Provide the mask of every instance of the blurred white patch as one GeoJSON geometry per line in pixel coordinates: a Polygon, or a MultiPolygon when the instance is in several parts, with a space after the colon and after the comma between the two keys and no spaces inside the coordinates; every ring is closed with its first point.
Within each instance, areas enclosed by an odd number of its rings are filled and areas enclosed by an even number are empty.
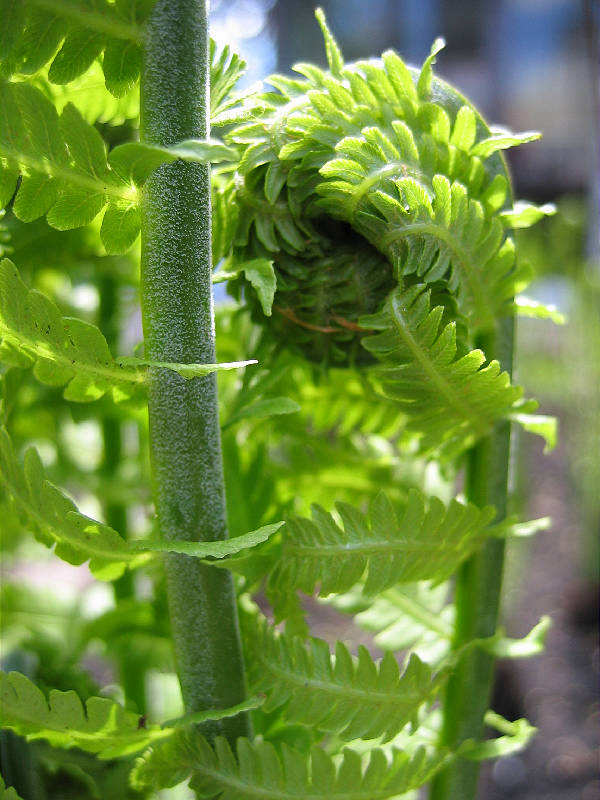
{"type": "Polygon", "coordinates": [[[69,299],[74,306],[81,311],[91,313],[97,310],[99,303],[99,294],[97,288],[90,284],[80,284],[72,289],[69,299]]]}

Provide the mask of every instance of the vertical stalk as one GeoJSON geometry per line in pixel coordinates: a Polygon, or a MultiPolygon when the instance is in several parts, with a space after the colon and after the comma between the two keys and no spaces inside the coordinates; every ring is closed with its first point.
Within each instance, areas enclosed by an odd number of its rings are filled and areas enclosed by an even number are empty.
{"type": "MultiPolygon", "coordinates": [[[[99,323],[112,352],[119,351],[120,319],[119,296],[117,282],[112,274],[102,275],[99,285],[100,294],[99,323]]],[[[122,435],[121,424],[116,409],[111,409],[102,419],[101,424],[103,443],[103,456],[100,468],[101,475],[107,479],[113,479],[118,472],[122,456],[122,435]]],[[[133,703],[140,715],[146,711],[144,677],[140,670],[143,665],[137,662],[136,654],[123,649],[120,654],[118,668],[126,700],[133,703]]],[[[104,515],[106,523],[127,539],[127,508],[123,503],[112,500],[104,503],[104,515]]],[[[132,573],[128,571],[112,584],[115,600],[130,598],[134,597],[134,585],[132,573]]]]}
{"type": "MultiPolygon", "coordinates": [[[[489,540],[480,551],[463,565],[457,575],[455,587],[456,621],[453,648],[457,649],[473,639],[492,636],[496,631],[500,600],[504,558],[504,542],[500,540],[489,540]]],[[[490,702],[493,679],[494,658],[476,649],[464,658],[447,684],[443,706],[443,725],[440,744],[455,749],[467,738],[482,739],[484,725],[483,719],[490,702]]],[[[507,506],[510,438],[510,423],[504,422],[498,424],[490,435],[476,445],[469,454],[466,471],[466,499],[480,507],[491,504],[496,507],[498,521],[506,516],[507,506]]],[[[476,797],[479,767],[476,762],[460,759],[434,779],[429,800],[471,800],[476,797]]],[[[498,359],[504,369],[510,373],[512,369],[514,323],[512,317],[499,321],[499,332],[481,338],[477,344],[490,359],[498,359]]]]}
{"type": "MultiPolygon", "coordinates": [[[[115,278],[110,274],[104,274],[99,281],[99,325],[112,352],[119,352],[120,322],[119,296],[115,278]]],[[[122,456],[122,441],[121,424],[114,411],[110,410],[102,419],[103,456],[99,471],[108,479],[113,478],[118,471],[122,456]]],[[[127,511],[125,505],[120,502],[109,501],[104,504],[104,515],[107,523],[127,539],[127,511]]],[[[127,571],[122,577],[113,583],[115,598],[128,597],[133,594],[133,582],[131,572],[127,571]]]]}
{"type": "MultiPolygon", "coordinates": [[[[158,168],[145,184],[142,208],[142,310],[146,355],[151,360],[208,363],[215,361],[211,271],[210,173],[209,166],[176,162],[158,168]]],[[[150,376],[149,395],[150,441],[154,496],[162,537],[199,541],[223,539],[227,536],[216,380],[214,375],[188,381],[169,370],[153,369],[150,376]]],[[[232,576],[227,571],[204,565],[185,555],[167,554],[165,560],[168,596],[176,661],[186,711],[233,706],[244,699],[245,685],[232,576]]],[[[206,138],[209,129],[208,110],[209,74],[207,0],[158,0],[147,24],[141,91],[141,141],[167,146],[186,138],[206,138]]],[[[220,733],[231,740],[250,733],[248,715],[243,715],[202,726],[202,733],[210,738],[220,733]]]]}

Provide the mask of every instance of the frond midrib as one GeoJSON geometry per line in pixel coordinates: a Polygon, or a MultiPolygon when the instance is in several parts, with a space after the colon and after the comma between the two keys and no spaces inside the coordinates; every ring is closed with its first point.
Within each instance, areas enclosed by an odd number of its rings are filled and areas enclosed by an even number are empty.
{"type": "Polygon", "coordinates": [[[143,33],[141,28],[136,25],[109,18],[100,13],[75,7],[60,0],[26,0],[27,3],[37,8],[51,13],[57,16],[69,19],[73,22],[78,23],[83,27],[120,39],[131,40],[141,45],[143,39],[143,33]]]}
{"type": "MultiPolygon", "coordinates": [[[[290,673],[275,663],[266,659],[261,651],[257,657],[271,673],[283,679],[289,684],[305,689],[309,688],[342,698],[349,698],[366,701],[370,703],[385,703],[389,706],[404,705],[403,701],[407,696],[406,690],[400,695],[396,689],[392,691],[385,691],[359,688],[342,684],[329,683],[298,672],[290,673]]],[[[414,692],[413,697],[419,698],[423,695],[414,692]]],[[[432,682],[432,691],[434,687],[432,682]]]]}
{"type": "Polygon", "coordinates": [[[89,177],[74,168],[63,167],[48,159],[39,159],[14,150],[9,147],[3,146],[1,155],[6,158],[11,159],[28,168],[47,175],[51,178],[57,178],[98,195],[106,195],[135,204],[138,199],[138,191],[130,186],[121,189],[109,180],[103,181],[97,178],[89,177]]]}
{"type": "MultiPolygon", "coordinates": [[[[462,422],[474,427],[479,436],[485,436],[489,429],[489,422],[480,416],[475,409],[465,400],[458,396],[452,385],[434,365],[405,323],[398,305],[398,298],[393,295],[390,299],[392,321],[399,335],[406,342],[417,361],[433,384],[437,387],[446,400],[450,408],[455,410],[457,417],[462,422]]],[[[447,367],[451,369],[455,362],[454,361],[447,367]]]]}

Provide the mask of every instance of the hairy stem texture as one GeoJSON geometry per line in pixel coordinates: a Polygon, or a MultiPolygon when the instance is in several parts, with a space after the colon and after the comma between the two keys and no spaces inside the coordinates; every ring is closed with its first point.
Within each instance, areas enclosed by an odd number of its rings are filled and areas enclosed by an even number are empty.
{"type": "MultiPolygon", "coordinates": [[[[455,588],[456,624],[453,646],[457,649],[474,639],[493,636],[496,631],[501,593],[504,557],[504,542],[500,540],[488,540],[478,553],[464,563],[457,575],[455,588]]],[[[444,718],[441,743],[454,749],[467,739],[481,740],[483,736],[484,715],[490,704],[494,667],[494,657],[476,649],[462,661],[448,682],[443,706],[444,718]]],[[[491,435],[481,440],[469,453],[466,474],[466,493],[469,501],[480,506],[491,504],[497,508],[496,522],[505,517],[507,510],[510,438],[510,422],[504,421],[496,425],[491,435]]],[[[432,784],[431,800],[470,800],[476,796],[479,771],[478,762],[459,759],[451,767],[437,775],[432,784]]],[[[490,358],[497,358],[505,370],[511,372],[513,351],[514,323],[511,317],[499,321],[498,334],[485,336],[478,344],[490,358]]]]}
{"type": "MultiPolygon", "coordinates": [[[[146,358],[202,364],[215,362],[211,275],[210,172],[208,166],[176,162],[160,167],[145,184],[142,211],[142,303],[146,358]]],[[[162,537],[196,541],[219,540],[227,536],[216,380],[214,375],[189,381],[166,369],[153,369],[150,376],[149,409],[153,488],[162,537]]],[[[229,707],[242,701],[246,692],[232,576],[226,571],[206,566],[186,555],[170,554],[165,557],[169,603],[177,665],[186,711],[229,707]]],[[[147,26],[141,93],[141,138],[145,143],[167,146],[187,138],[205,138],[208,133],[208,53],[207,2],[203,0],[158,0],[147,26]]],[[[201,732],[210,738],[220,733],[233,740],[239,735],[249,735],[249,719],[244,715],[205,724],[201,732]]]]}

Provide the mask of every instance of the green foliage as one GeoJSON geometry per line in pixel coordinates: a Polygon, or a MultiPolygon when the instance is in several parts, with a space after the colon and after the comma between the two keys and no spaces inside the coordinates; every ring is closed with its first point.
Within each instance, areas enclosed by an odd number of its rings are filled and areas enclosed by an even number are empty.
{"type": "Polygon", "coordinates": [[[139,220],[130,220],[137,200],[136,190],[108,167],[105,145],[98,131],[84,120],[74,105],[68,103],[59,116],[52,102],[37,88],[25,82],[5,82],[0,85],[0,106],[2,110],[0,121],[0,146],[2,153],[3,193],[0,204],[4,206],[13,195],[19,174],[23,177],[13,207],[15,216],[28,223],[46,214],[49,224],[62,231],[88,224],[108,205],[109,216],[103,238],[109,252],[123,252],[134,242],[139,230],[139,220]]]}
{"type": "Polygon", "coordinates": [[[297,587],[310,594],[318,582],[320,595],[345,592],[365,577],[364,591],[368,594],[376,594],[397,583],[409,583],[420,580],[442,581],[455,571],[459,563],[469,555],[485,535],[485,528],[496,512],[490,507],[480,510],[470,504],[465,505],[455,500],[447,507],[435,497],[427,499],[418,490],[411,490],[405,507],[399,516],[387,497],[381,493],[374,498],[368,516],[348,504],[338,503],[337,509],[343,523],[342,529],[332,516],[316,505],[312,508],[313,520],[291,519],[287,524],[281,561],[272,578],[272,591],[285,592],[297,587]]]}
{"type": "Polygon", "coordinates": [[[49,63],[48,79],[57,84],[69,83],[87,71],[95,60],[101,56],[106,88],[116,97],[120,97],[132,88],[140,77],[142,25],[156,0],[118,0],[114,4],[103,0],[60,0],[56,2],[44,2],[40,0],[2,0],[1,9],[4,22],[3,36],[0,40],[0,66],[5,73],[32,75],[49,63]]]}
{"type": "Polygon", "coordinates": [[[127,565],[136,566],[148,558],[138,554],[152,552],[178,552],[205,559],[222,559],[266,541],[282,526],[281,522],[223,541],[208,542],[160,541],[145,539],[129,544],[115,531],[109,527],[80,513],[74,503],[56,487],[47,480],[37,451],[33,448],[26,450],[23,467],[18,462],[9,436],[5,429],[0,427],[0,486],[5,489],[14,506],[18,518],[27,518],[29,525],[39,540],[48,546],[55,545],[55,554],[70,564],[80,564],[90,559],[90,569],[97,578],[111,581],[120,576],[127,565]]]}
{"type": "Polygon", "coordinates": [[[167,552],[180,553],[204,559],[224,559],[239,552],[265,542],[279,530],[284,523],[280,522],[265,526],[259,529],[227,540],[210,542],[181,541],[173,540],[149,540],[145,539],[131,546],[142,551],[167,552]]]}
{"type": "Polygon", "coordinates": [[[285,719],[337,734],[343,740],[383,738],[384,742],[392,738],[409,722],[415,719],[421,706],[432,701],[442,688],[444,673],[435,674],[413,653],[402,673],[390,652],[377,664],[363,645],[358,648],[358,659],[353,659],[345,645],[338,641],[335,646],[335,657],[331,657],[328,642],[312,638],[307,646],[301,638],[275,634],[265,620],[248,621],[246,634],[251,657],[254,690],[267,692],[267,699],[263,707],[266,712],[286,704],[285,719]]]}
{"type": "Polygon", "coordinates": [[[110,699],[99,697],[88,698],[84,706],[75,692],[51,691],[48,701],[36,686],[23,675],[16,672],[0,673],[0,693],[2,700],[0,708],[0,718],[2,726],[33,739],[42,738],[59,747],[77,747],[106,759],[138,752],[154,740],[170,736],[171,732],[157,727],[140,725],[140,716],[127,711],[110,699]]]}
{"type": "Polygon", "coordinates": [[[423,284],[417,284],[403,293],[397,289],[389,295],[380,313],[361,318],[361,324],[377,333],[365,340],[364,346],[383,364],[375,373],[381,381],[384,392],[400,405],[409,418],[408,426],[419,433],[423,449],[439,448],[454,453],[487,434],[494,423],[510,413],[535,409],[536,403],[519,403],[523,391],[511,385],[509,375],[501,370],[497,360],[485,365],[485,354],[480,350],[473,350],[462,356],[458,354],[456,324],[454,320],[445,324],[444,318],[445,310],[442,305],[431,307],[431,291],[423,284]]]}
{"type": "Polygon", "coordinates": [[[390,798],[422,785],[448,760],[445,754],[428,755],[421,749],[412,757],[395,750],[390,763],[379,749],[372,750],[367,766],[363,768],[360,757],[353,750],[345,749],[339,768],[319,746],[312,748],[308,762],[304,755],[283,744],[279,754],[269,742],[251,742],[242,738],[237,741],[237,761],[227,742],[221,738],[216,739],[214,750],[200,737],[185,736],[153,750],[138,763],[134,775],[135,784],[157,788],[175,785],[193,773],[191,786],[199,797],[217,797],[221,800],[251,800],[255,798],[271,798],[313,800],[323,797],[338,797],[347,800],[373,800],[377,798],[390,798]],[[172,770],[174,763],[178,764],[177,771],[172,770]]]}
{"type": "Polygon", "coordinates": [[[36,290],[27,290],[14,264],[5,258],[0,264],[0,352],[4,363],[19,367],[33,366],[36,378],[47,385],[65,386],[64,395],[66,399],[78,402],[87,402],[96,400],[109,391],[117,401],[130,399],[145,382],[146,367],[158,367],[170,369],[188,379],[201,377],[221,369],[234,369],[254,362],[241,362],[217,365],[181,364],[151,361],[131,357],[115,360],[110,353],[106,340],[98,328],[80,319],[63,317],[55,304],[36,290]]]}
{"type": "Polygon", "coordinates": [[[454,606],[448,602],[449,588],[447,582],[433,586],[429,581],[395,586],[374,597],[364,595],[359,585],[346,594],[332,596],[328,601],[339,611],[353,615],[354,622],[362,629],[368,631],[376,645],[385,651],[397,652],[409,649],[429,664],[438,664],[447,656],[454,633],[454,606]]]}
{"type": "Polygon", "coordinates": [[[227,110],[238,101],[230,96],[232,91],[245,71],[246,65],[239,55],[231,51],[230,46],[225,46],[219,54],[215,41],[210,39],[210,55],[211,65],[210,88],[211,118],[216,118],[227,110]]]}
{"type": "Polygon", "coordinates": [[[90,569],[99,579],[112,580],[122,574],[127,564],[133,564],[136,558],[120,535],[109,527],[80,513],[74,503],[56,487],[46,479],[43,466],[36,450],[30,447],[25,454],[24,465],[20,465],[15,455],[9,435],[4,428],[0,428],[0,484],[12,501],[16,517],[27,520],[27,525],[42,542],[48,546],[55,545],[55,554],[71,564],[80,564],[90,559],[90,569]]]}
{"type": "Polygon", "coordinates": [[[211,159],[217,161],[233,157],[234,151],[219,143],[192,140],[180,142],[175,148],[162,148],[136,143],[123,144],[115,148],[107,162],[106,145],[96,128],[86,122],[72,103],[67,103],[59,117],[52,102],[45,97],[41,90],[27,83],[0,82],[0,146],[2,153],[0,164],[0,205],[5,206],[13,195],[20,174],[21,179],[13,206],[14,214],[25,223],[46,215],[49,224],[61,231],[88,225],[106,208],[100,233],[107,254],[125,253],[138,237],[140,226],[138,187],[156,167],[179,158],[203,163],[211,159]]]}
{"type": "Polygon", "coordinates": [[[6,788],[3,778],[0,775],[0,800],[23,800],[17,793],[13,787],[6,788]]]}
{"type": "MultiPolygon", "coordinates": [[[[0,262],[0,502],[4,555],[28,555],[28,532],[70,565],[88,564],[95,578],[114,582],[114,603],[98,614],[74,620],[75,606],[11,585],[2,588],[5,634],[20,671],[2,675],[2,724],[44,754],[46,768],[75,775],[90,797],[138,798],[187,780],[197,796],[225,800],[272,798],[368,800],[406,796],[451,763],[504,755],[525,745],[534,731],[528,723],[487,716],[500,737],[442,747],[434,706],[463,658],[474,650],[500,657],[524,657],[540,652],[548,625],[545,618],[521,641],[498,632],[460,643],[448,579],[492,537],[531,534],[546,522],[499,521],[495,507],[452,497],[462,455],[494,434],[500,422],[515,421],[553,442],[556,425],[534,409],[493,356],[500,328],[514,313],[558,320],[554,310],[518,296],[531,277],[511,234],[553,213],[554,208],[513,201],[503,150],[538,137],[490,128],[468,101],[432,73],[440,39],[419,71],[390,50],[379,59],[348,64],[319,11],[329,69],[299,64],[296,77],[271,76],[272,91],[234,94],[245,65],[237,55],[210,45],[212,122],[224,128],[223,139],[187,139],[166,147],[137,141],[138,81],[150,0],[0,0],[0,204],[8,212],[0,230],[0,255],[11,255],[0,262]],[[218,364],[173,363],[112,354],[130,346],[138,286],[137,246],[145,183],[154,170],[178,160],[219,165],[212,170],[212,282],[225,282],[236,306],[217,309],[218,364]],[[188,542],[181,531],[167,539],[150,521],[147,458],[152,431],[144,407],[146,388],[158,371],[171,371],[173,393],[189,381],[219,372],[229,538],[188,542]],[[165,581],[158,552],[222,578],[216,567],[234,572],[252,697],[226,709],[211,701],[190,713],[145,707],[144,681],[174,670],[165,581]],[[386,654],[378,661],[361,645],[355,658],[346,644],[308,636],[307,616],[297,592],[317,594],[368,631],[386,654]],[[256,739],[204,739],[194,727],[252,713],[256,739]],[[103,696],[83,665],[101,653],[125,694],[123,704],[103,696]],[[252,609],[248,594],[264,590],[274,609],[274,624],[252,609]],[[133,755],[149,747],[132,774],[136,790],[125,787],[133,755]],[[81,513],[90,500],[100,505],[98,520],[81,513]],[[144,570],[144,583],[134,584],[133,569],[144,570]]],[[[0,784],[0,796],[18,800],[16,792],[0,784]]],[[[189,465],[205,457],[189,450],[189,465]]],[[[185,531],[185,512],[174,515],[185,531]]]]}

